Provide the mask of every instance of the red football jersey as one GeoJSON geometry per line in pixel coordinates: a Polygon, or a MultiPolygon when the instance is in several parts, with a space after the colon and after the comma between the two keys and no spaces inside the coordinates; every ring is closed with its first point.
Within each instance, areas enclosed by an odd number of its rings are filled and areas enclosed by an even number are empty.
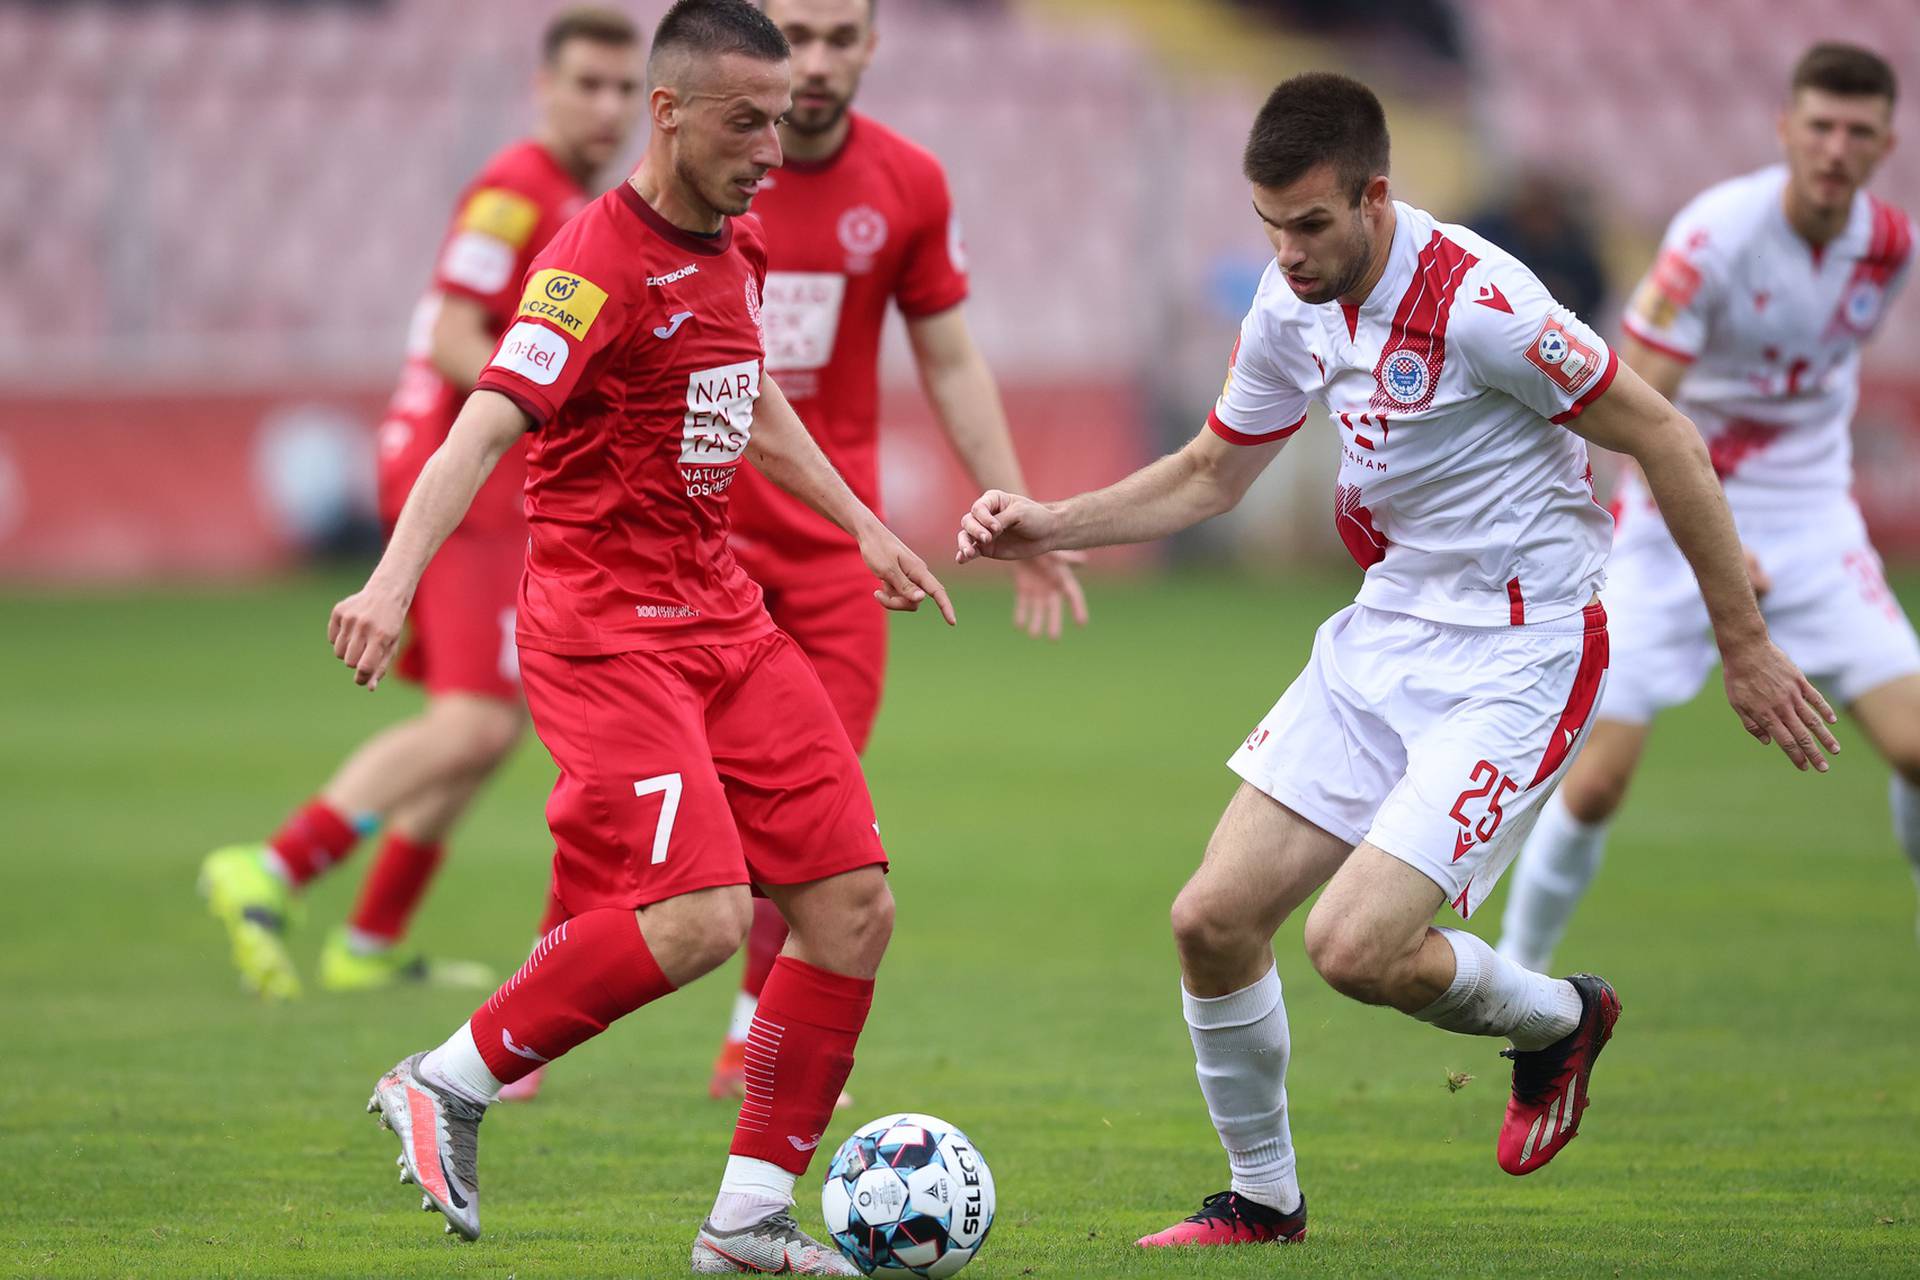
{"type": "MultiPolygon", "coordinates": [[[[421,468],[444,439],[467,394],[440,375],[429,359],[430,336],[445,295],[457,295],[476,300],[485,308],[495,337],[506,329],[519,296],[519,286],[533,258],[585,201],[583,188],[540,143],[529,140],[513,144],[496,154],[462,193],[454,219],[442,243],[431,286],[416,307],[410,322],[406,361],[379,432],[381,516],[391,526],[421,468]]],[[[522,494],[525,478],[525,450],[517,447],[504,456],[475,501],[465,524],[475,529],[512,530],[523,525],[522,494]]]]}
{"type": "MultiPolygon", "coordinates": [[[[768,178],[753,207],[765,230],[769,262],[765,299],[766,365],[822,449],[858,496],[877,512],[880,508],[878,466],[879,346],[889,299],[910,319],[936,314],[963,302],[969,289],[945,172],[929,152],[869,118],[853,112],[848,137],[836,155],[819,162],[789,161],[768,178]]],[[[739,479],[734,492],[734,525],[740,537],[777,556],[848,545],[846,533],[754,472],[739,479]]]]}
{"type": "Polygon", "coordinates": [[[766,272],[765,246],[754,218],[730,219],[716,236],[698,236],[670,225],[626,181],[588,206],[536,257],[513,320],[476,387],[506,394],[539,424],[529,439],[526,495],[529,547],[518,610],[519,645],[568,656],[746,641],[773,630],[759,591],[728,548],[728,496],[749,439],[763,365],[761,292],[766,272]]]}

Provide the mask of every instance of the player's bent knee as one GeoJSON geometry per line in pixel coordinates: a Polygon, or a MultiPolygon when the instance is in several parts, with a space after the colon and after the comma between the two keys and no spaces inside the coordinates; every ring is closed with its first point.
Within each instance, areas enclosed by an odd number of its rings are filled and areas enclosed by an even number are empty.
{"type": "Polygon", "coordinates": [[[1249,929],[1226,910],[1221,902],[1190,883],[1175,899],[1170,912],[1170,921],[1176,945],[1182,956],[1192,959],[1225,957],[1248,945],[1257,946],[1270,939],[1252,935],[1249,929]]]}
{"type": "Polygon", "coordinates": [[[743,946],[752,923],[752,898],[745,885],[692,892],[646,908],[641,912],[641,930],[658,963],[678,987],[724,964],[743,946]]]}
{"type": "Polygon", "coordinates": [[[1623,803],[1631,780],[1631,771],[1606,767],[1598,767],[1584,771],[1576,767],[1563,781],[1559,789],[1559,795],[1568,812],[1580,823],[1591,825],[1609,821],[1623,803]]]}
{"type": "Polygon", "coordinates": [[[1377,933],[1365,927],[1365,922],[1316,910],[1306,920],[1304,939],[1306,952],[1315,969],[1334,991],[1367,1004],[1391,1004],[1400,978],[1395,951],[1380,946],[1377,933]]]}

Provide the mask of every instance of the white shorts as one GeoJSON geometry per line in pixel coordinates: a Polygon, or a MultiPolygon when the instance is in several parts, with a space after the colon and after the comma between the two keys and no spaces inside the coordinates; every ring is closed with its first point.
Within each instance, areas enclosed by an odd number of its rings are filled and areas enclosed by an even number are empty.
{"type": "Polygon", "coordinates": [[[1516,627],[1455,626],[1353,604],[1320,627],[1306,668],[1228,763],[1251,785],[1343,841],[1370,843],[1432,878],[1463,919],[1482,903],[1523,844],[1545,800],[1557,785],[1600,696],[1608,665],[1607,615],[1597,602],[1578,615],[1516,627]]]}
{"type": "MultiPolygon", "coordinates": [[[[1760,603],[1774,642],[1840,706],[1884,683],[1920,670],[1920,640],[1884,580],[1881,565],[1856,508],[1846,502],[1806,513],[1791,523],[1741,521],[1742,540],[1758,558],[1773,584],[1760,603]]],[[[1688,702],[1700,692],[1719,659],[1708,616],[1693,574],[1655,508],[1643,499],[1629,500],[1619,516],[1606,589],[1613,638],[1614,670],[1599,710],[1600,718],[1634,724],[1646,724],[1661,710],[1688,702]]]]}

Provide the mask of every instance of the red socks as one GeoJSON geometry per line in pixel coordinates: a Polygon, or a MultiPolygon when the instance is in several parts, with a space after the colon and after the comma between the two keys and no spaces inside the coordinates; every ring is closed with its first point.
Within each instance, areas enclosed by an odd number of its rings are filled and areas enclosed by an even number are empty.
{"type": "Polygon", "coordinates": [[[391,831],[382,844],[375,863],[367,876],[349,923],[353,929],[367,936],[393,942],[402,937],[444,856],[444,848],[439,842],[417,842],[391,831]]]}
{"type": "Polygon", "coordinates": [[[636,914],[628,909],[595,909],[571,918],[543,938],[525,964],[470,1018],[471,1035],[490,1073],[503,1084],[511,1083],[605,1030],[610,1023],[673,990],[642,938],[636,914]]]}
{"type": "Polygon", "coordinates": [[[730,1151],[735,1155],[765,1160],[796,1174],[804,1172],[824,1133],[853,1064],[855,1045],[870,1009],[874,981],[837,975],[784,955],[777,959],[761,994],[745,1050],[745,1094],[730,1151]]]}
{"type": "Polygon", "coordinates": [[[771,899],[757,898],[753,902],[754,916],[746,947],[746,956],[741,989],[745,994],[759,998],[788,935],[787,923],[771,899]]]}
{"type": "Polygon", "coordinates": [[[359,834],[344,816],[316,797],[295,812],[268,843],[286,869],[292,886],[300,887],[345,857],[359,840],[359,834]]]}

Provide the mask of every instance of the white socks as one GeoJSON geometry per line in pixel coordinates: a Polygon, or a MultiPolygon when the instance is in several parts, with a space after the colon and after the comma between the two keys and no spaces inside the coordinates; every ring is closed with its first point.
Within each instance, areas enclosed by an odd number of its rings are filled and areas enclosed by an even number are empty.
{"type": "Polygon", "coordinates": [[[725,1232],[737,1231],[763,1221],[793,1204],[793,1189],[798,1176],[769,1162],[755,1158],[730,1155],[710,1218],[714,1229],[725,1232]]]}
{"type": "MultiPolygon", "coordinates": [[[[1499,954],[1531,970],[1547,969],[1553,950],[1563,936],[1572,914],[1600,868],[1608,823],[1585,824],[1573,816],[1557,791],[1545,804],[1514,868],[1498,946],[1499,954]]],[[[1920,856],[1909,850],[1920,868],[1920,856]]]]}
{"type": "Polygon", "coordinates": [[[1441,997],[1414,1015],[1418,1019],[1461,1034],[1507,1036],[1518,1050],[1541,1049],[1575,1030],[1583,1010],[1579,994],[1569,982],[1532,972],[1499,955],[1476,935],[1452,928],[1437,929],[1454,951],[1457,966],[1453,982],[1441,997]]]}
{"type": "Polygon", "coordinates": [[[1890,780],[1890,804],[1896,838],[1912,866],[1917,886],[1920,886],[1920,789],[1896,772],[1890,780]]]}
{"type": "Polygon", "coordinates": [[[754,1014],[757,1008],[757,997],[742,990],[735,992],[734,1006],[726,1039],[738,1043],[744,1043],[749,1038],[754,1014]]]}
{"type": "Polygon", "coordinates": [[[1289,1032],[1277,969],[1270,969],[1263,978],[1247,988],[1216,998],[1200,998],[1183,991],[1183,1008],[1197,1060],[1196,1074],[1212,1120],[1229,1157],[1232,1191],[1284,1213],[1294,1211],[1301,1201],[1286,1107],[1285,1076],[1289,1055],[1289,1032]]]}
{"type": "Polygon", "coordinates": [[[473,1103],[486,1106],[496,1098],[503,1086],[490,1072],[477,1047],[469,1022],[464,1024],[442,1045],[427,1054],[420,1067],[420,1073],[431,1082],[473,1103]]]}

